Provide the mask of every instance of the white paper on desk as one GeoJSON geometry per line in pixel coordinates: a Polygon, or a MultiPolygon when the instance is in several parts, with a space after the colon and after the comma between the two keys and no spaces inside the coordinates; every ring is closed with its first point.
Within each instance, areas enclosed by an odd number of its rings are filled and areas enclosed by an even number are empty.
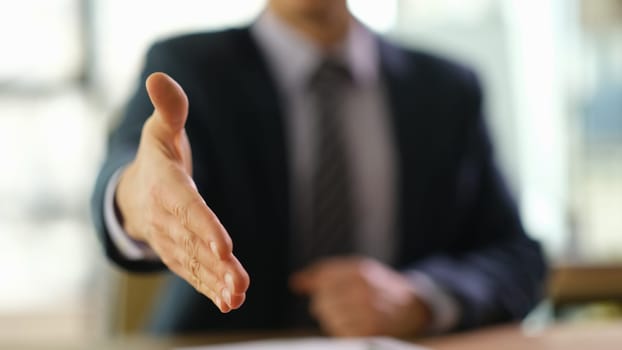
{"type": "Polygon", "coordinates": [[[419,346],[389,338],[380,337],[366,338],[338,339],[323,338],[317,337],[315,338],[308,338],[280,340],[270,340],[246,342],[222,345],[191,347],[178,348],[177,350],[428,350],[419,346]]]}

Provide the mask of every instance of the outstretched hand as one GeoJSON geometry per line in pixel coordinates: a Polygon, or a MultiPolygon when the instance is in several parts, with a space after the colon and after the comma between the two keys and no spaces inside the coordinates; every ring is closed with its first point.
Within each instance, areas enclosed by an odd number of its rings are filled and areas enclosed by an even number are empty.
{"type": "Polygon", "coordinates": [[[122,172],[115,196],[116,203],[120,211],[124,228],[133,239],[145,242],[153,249],[168,268],[191,284],[195,289],[209,298],[223,313],[238,308],[243,304],[250,277],[232,252],[233,246],[231,238],[219,220],[200,195],[192,178],[192,157],[191,148],[184,128],[188,112],[188,100],[181,86],[166,74],[154,73],[147,78],[146,85],[149,96],[154,107],[154,111],[144,124],[136,159],[122,172]]]}

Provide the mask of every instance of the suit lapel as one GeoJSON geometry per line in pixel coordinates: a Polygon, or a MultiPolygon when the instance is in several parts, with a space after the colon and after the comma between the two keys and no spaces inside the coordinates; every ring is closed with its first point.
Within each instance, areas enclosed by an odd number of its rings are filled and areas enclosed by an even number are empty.
{"type": "MultiPolygon", "coordinates": [[[[243,29],[238,32],[239,54],[236,58],[240,63],[236,74],[240,74],[238,81],[243,82],[242,90],[244,95],[240,97],[240,103],[245,103],[249,112],[241,122],[249,124],[246,142],[252,155],[249,160],[251,167],[255,173],[250,175],[253,179],[257,193],[256,200],[264,202],[257,204],[260,211],[272,219],[276,234],[281,237],[275,237],[279,243],[288,244],[288,234],[290,230],[289,161],[284,130],[284,118],[276,85],[263,56],[248,29],[243,29]]],[[[288,247],[284,245],[280,251],[287,251],[288,247]]]]}
{"type": "Polygon", "coordinates": [[[422,154],[426,142],[425,127],[425,112],[422,108],[422,83],[418,81],[414,59],[401,49],[379,38],[379,47],[381,62],[381,69],[386,85],[388,97],[388,103],[393,121],[393,129],[397,154],[398,179],[396,184],[398,199],[398,209],[396,214],[397,256],[396,263],[400,265],[412,260],[414,254],[418,254],[422,234],[412,234],[423,203],[418,199],[422,198],[422,180],[423,174],[426,170],[422,154]]]}
{"type": "Polygon", "coordinates": [[[282,227],[288,227],[289,205],[289,188],[288,155],[286,149],[284,126],[284,118],[280,103],[280,99],[275,82],[268,70],[268,66],[260,52],[248,29],[240,30],[240,46],[242,50],[240,59],[243,61],[240,67],[239,73],[244,84],[243,88],[246,92],[244,98],[248,99],[249,108],[256,112],[250,114],[249,129],[253,132],[249,136],[256,147],[253,152],[257,168],[263,170],[263,174],[255,174],[255,176],[263,176],[268,193],[270,202],[274,203],[276,212],[282,219],[282,227]]]}

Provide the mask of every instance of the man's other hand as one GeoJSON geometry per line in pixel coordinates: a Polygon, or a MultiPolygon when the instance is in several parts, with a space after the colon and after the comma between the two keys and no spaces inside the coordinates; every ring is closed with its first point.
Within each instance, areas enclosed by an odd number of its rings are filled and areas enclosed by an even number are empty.
{"type": "Polygon", "coordinates": [[[399,273],[375,260],[357,257],[343,257],[323,260],[295,274],[289,281],[295,291],[310,296],[310,312],[317,319],[324,331],[333,336],[369,336],[378,335],[401,336],[412,336],[419,333],[428,326],[431,318],[429,309],[416,295],[412,283],[399,273]]]}
{"type": "Polygon", "coordinates": [[[162,73],[153,73],[146,81],[147,90],[155,111],[144,124],[136,157],[123,172],[115,195],[115,201],[120,211],[123,227],[133,239],[145,242],[155,251],[166,266],[189,283],[197,290],[212,300],[221,312],[228,312],[243,305],[250,277],[232,252],[232,241],[228,233],[200,195],[192,178],[192,158],[190,145],[184,128],[188,111],[188,100],[181,86],[170,77],[162,73]]]}

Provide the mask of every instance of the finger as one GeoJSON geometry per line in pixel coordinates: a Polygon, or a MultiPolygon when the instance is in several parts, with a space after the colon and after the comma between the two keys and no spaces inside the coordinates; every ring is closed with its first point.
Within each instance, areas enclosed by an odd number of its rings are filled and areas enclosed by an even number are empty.
{"type": "Polygon", "coordinates": [[[312,291],[316,289],[316,284],[314,276],[307,273],[298,272],[292,275],[289,280],[289,285],[292,291],[299,294],[307,295],[312,293],[312,291]]]}
{"type": "Polygon", "coordinates": [[[166,227],[168,237],[176,243],[176,250],[178,259],[189,267],[191,262],[185,258],[195,259],[200,266],[216,278],[219,283],[218,290],[219,291],[226,286],[229,296],[224,298],[232,309],[238,308],[243,302],[245,298],[245,293],[250,283],[248,274],[244,269],[236,257],[231,254],[227,259],[218,259],[202,240],[195,234],[187,229],[171,214],[163,213],[161,219],[166,227]]]}
{"type": "MultiPolygon", "coordinates": [[[[197,270],[200,280],[210,286],[212,290],[216,291],[224,302],[232,309],[237,309],[242,305],[246,297],[247,283],[242,287],[238,282],[237,287],[234,281],[243,279],[242,275],[248,279],[246,272],[241,268],[241,264],[233,256],[233,261],[218,261],[214,264],[207,264],[201,263],[199,257],[190,257],[191,261],[187,262],[187,266],[191,267],[193,263],[198,264],[197,270]]],[[[182,254],[186,252],[180,249],[182,254]]]]}
{"type": "Polygon", "coordinates": [[[183,249],[177,247],[176,254],[177,260],[181,266],[182,272],[185,279],[198,291],[209,297],[219,307],[222,312],[227,312],[231,310],[231,293],[220,278],[206,267],[201,265],[194,256],[188,256],[183,249]]]}
{"type": "Polygon", "coordinates": [[[304,269],[293,274],[290,279],[290,286],[296,292],[304,294],[312,293],[316,290],[322,288],[327,288],[334,286],[337,288],[341,285],[348,283],[356,276],[358,271],[357,266],[358,266],[352,258],[346,257],[338,257],[321,260],[304,269]]]}
{"type": "MultiPolygon", "coordinates": [[[[245,293],[248,289],[250,282],[248,274],[239,261],[234,255],[230,255],[229,258],[221,260],[216,258],[213,253],[208,250],[203,242],[199,242],[200,248],[197,252],[197,258],[201,265],[209,269],[221,280],[222,280],[233,296],[245,293]]],[[[235,305],[230,305],[235,308],[235,305]]]]}
{"type": "MultiPolygon", "coordinates": [[[[231,310],[238,309],[243,303],[246,297],[246,293],[232,293],[230,288],[222,280],[218,275],[212,272],[205,266],[198,265],[198,267],[189,269],[186,266],[185,270],[190,274],[196,289],[200,292],[204,292],[205,290],[213,295],[211,298],[220,309],[224,312],[228,312],[231,310]]],[[[189,264],[193,264],[192,260],[189,264]]]]}
{"type": "Polygon", "coordinates": [[[209,249],[218,259],[222,260],[229,259],[232,253],[232,242],[229,235],[217,217],[207,205],[196,189],[192,178],[188,175],[180,168],[172,167],[171,178],[166,184],[154,189],[156,200],[168,213],[172,215],[189,231],[194,233],[209,249]]]}
{"type": "Polygon", "coordinates": [[[237,308],[242,304],[245,299],[245,294],[249,287],[250,283],[250,279],[247,272],[239,261],[235,256],[231,255],[229,259],[223,262],[225,263],[217,266],[217,273],[224,281],[232,296],[230,306],[233,308],[237,308]]]}
{"type": "Polygon", "coordinates": [[[233,309],[237,309],[241,307],[244,303],[246,298],[246,293],[240,293],[238,294],[233,294],[232,296],[231,303],[230,307],[233,309]]]}
{"type": "Polygon", "coordinates": [[[161,259],[170,270],[185,280],[199,292],[207,297],[223,312],[227,312],[231,309],[224,301],[220,293],[215,292],[219,289],[217,279],[212,276],[206,271],[197,267],[185,254],[173,240],[165,236],[161,236],[154,240],[153,248],[157,251],[161,259]]]}
{"type": "Polygon", "coordinates": [[[208,268],[223,281],[233,295],[245,293],[248,288],[250,283],[250,279],[247,272],[237,258],[231,253],[226,257],[221,259],[214,252],[205,239],[203,239],[180,223],[178,219],[169,213],[165,213],[166,219],[170,237],[180,246],[184,248],[187,254],[192,254],[196,256],[201,265],[208,268]]]}
{"type": "Polygon", "coordinates": [[[231,298],[230,293],[219,279],[198,263],[194,258],[186,256],[184,251],[177,246],[175,246],[176,249],[174,254],[176,257],[173,271],[183,278],[199,292],[211,299],[221,312],[226,313],[232,309],[229,304],[231,298]]]}
{"type": "Polygon", "coordinates": [[[316,262],[290,276],[289,283],[290,287],[296,292],[303,294],[311,294],[315,290],[319,288],[321,281],[329,268],[330,264],[323,260],[322,261],[316,262]]]}
{"type": "Polygon", "coordinates": [[[186,121],[188,110],[188,100],[186,94],[178,83],[166,74],[158,72],[150,75],[146,81],[146,86],[149,97],[154,107],[154,131],[164,140],[170,140],[178,134],[184,127],[186,121]]]}

